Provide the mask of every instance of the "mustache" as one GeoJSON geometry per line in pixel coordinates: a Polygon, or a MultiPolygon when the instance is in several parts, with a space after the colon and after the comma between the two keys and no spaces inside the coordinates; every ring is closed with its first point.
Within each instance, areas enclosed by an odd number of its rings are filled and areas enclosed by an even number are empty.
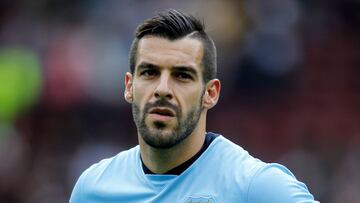
{"type": "Polygon", "coordinates": [[[147,103],[144,108],[144,112],[147,113],[152,108],[160,107],[164,107],[169,108],[176,112],[176,115],[180,115],[180,111],[179,107],[178,107],[175,105],[171,103],[166,100],[158,100],[152,103],[147,103]]]}

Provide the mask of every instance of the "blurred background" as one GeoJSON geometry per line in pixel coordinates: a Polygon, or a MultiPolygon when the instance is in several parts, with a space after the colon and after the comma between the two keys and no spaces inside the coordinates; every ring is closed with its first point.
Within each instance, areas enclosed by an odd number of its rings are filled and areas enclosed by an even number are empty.
{"type": "Polygon", "coordinates": [[[187,0],[180,1],[170,0],[99,0],[39,0],[35,1],[17,0],[0,2],[0,202],[13,203],[48,203],[67,202],[73,186],[83,170],[103,158],[112,156],[137,144],[137,136],[131,113],[131,107],[123,99],[123,77],[128,68],[128,52],[136,26],[145,19],[167,8],[181,9],[205,20],[208,31],[217,45],[219,78],[222,82],[222,94],[218,105],[208,113],[208,130],[220,133],[248,150],[251,154],[268,162],[278,162],[287,165],[301,181],[305,182],[318,201],[333,203],[359,203],[360,186],[360,1],[356,0],[187,0]]]}

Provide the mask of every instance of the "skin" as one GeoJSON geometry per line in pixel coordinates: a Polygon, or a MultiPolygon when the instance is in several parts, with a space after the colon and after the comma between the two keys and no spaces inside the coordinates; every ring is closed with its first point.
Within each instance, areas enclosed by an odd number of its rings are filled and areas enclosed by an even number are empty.
{"type": "Polygon", "coordinates": [[[137,125],[141,157],[145,165],[153,172],[159,174],[166,172],[185,162],[197,153],[201,148],[205,138],[206,126],[206,118],[207,110],[215,106],[218,100],[220,92],[220,81],[217,79],[212,79],[204,85],[203,78],[203,69],[201,62],[204,53],[202,44],[199,40],[187,37],[172,41],[163,38],[152,36],[146,36],[139,41],[137,53],[137,59],[134,74],[127,72],[125,76],[125,100],[132,104],[133,108],[134,119],[137,125]],[[161,106],[151,105],[158,101],[162,101],[161,106]],[[140,124],[143,120],[143,129],[140,124]],[[166,111],[166,115],[162,114],[166,111]]]}

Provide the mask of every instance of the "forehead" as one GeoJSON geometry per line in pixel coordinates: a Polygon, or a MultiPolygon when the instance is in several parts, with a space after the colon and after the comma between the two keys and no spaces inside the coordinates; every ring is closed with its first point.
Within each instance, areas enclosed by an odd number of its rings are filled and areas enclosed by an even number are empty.
{"type": "Polygon", "coordinates": [[[187,37],[176,40],[169,40],[164,38],[152,36],[146,36],[139,41],[137,53],[137,60],[136,65],[143,63],[150,63],[161,67],[184,66],[191,66],[195,68],[199,68],[202,60],[203,54],[203,46],[200,40],[192,38],[187,37]]]}

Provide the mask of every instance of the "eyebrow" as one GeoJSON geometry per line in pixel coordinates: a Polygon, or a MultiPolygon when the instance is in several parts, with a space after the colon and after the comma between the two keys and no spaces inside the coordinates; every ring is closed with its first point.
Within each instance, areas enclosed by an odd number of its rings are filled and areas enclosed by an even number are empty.
{"type": "Polygon", "coordinates": [[[139,70],[144,69],[159,69],[159,66],[149,63],[144,62],[140,64],[137,66],[138,71],[139,70]]]}
{"type": "MultiPolygon", "coordinates": [[[[173,66],[173,68],[171,68],[175,71],[182,72],[188,72],[196,76],[197,76],[197,71],[191,66],[173,66]]],[[[154,64],[149,63],[145,62],[142,63],[137,66],[138,71],[145,69],[160,69],[160,67],[154,64]]]]}

